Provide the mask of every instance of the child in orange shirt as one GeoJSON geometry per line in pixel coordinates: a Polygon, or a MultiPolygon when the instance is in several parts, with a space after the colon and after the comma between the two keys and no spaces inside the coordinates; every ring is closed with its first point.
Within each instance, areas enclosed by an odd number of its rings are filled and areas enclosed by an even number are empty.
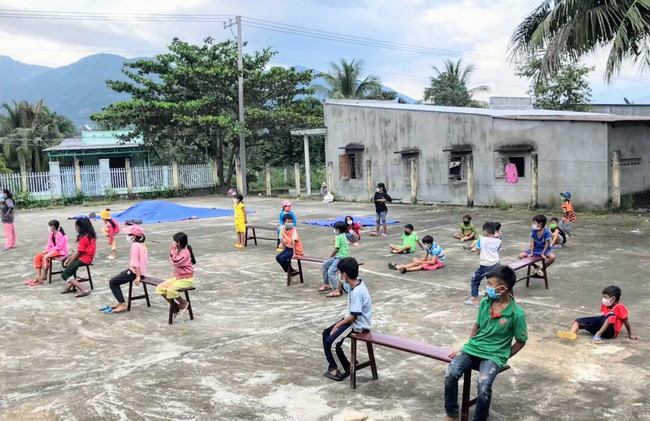
{"type": "Polygon", "coordinates": [[[562,219],[559,224],[559,228],[567,235],[570,237],[573,237],[572,230],[572,225],[576,219],[576,215],[573,204],[571,202],[571,195],[569,191],[564,191],[560,193],[562,203],[562,207],[564,215],[562,219]]]}

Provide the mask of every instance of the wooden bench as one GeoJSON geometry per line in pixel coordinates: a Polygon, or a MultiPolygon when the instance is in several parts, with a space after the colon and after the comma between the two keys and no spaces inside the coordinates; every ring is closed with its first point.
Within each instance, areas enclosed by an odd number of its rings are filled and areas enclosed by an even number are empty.
{"type": "MultiPolygon", "coordinates": [[[[135,296],[133,294],[133,287],[134,281],[129,282],[129,287],[127,311],[131,311],[131,303],[136,300],[145,299],[148,307],[151,306],[148,292],[147,285],[154,287],[165,281],[163,280],[147,276],[140,279],[143,287],[143,294],[135,296]]],[[[188,303],[188,310],[191,320],[194,320],[192,305],[190,300],[189,291],[195,290],[195,287],[191,287],[180,289],[177,292],[185,294],[185,299],[188,303]]],[[[170,303],[168,323],[170,326],[173,322],[173,307],[172,303],[170,303]]]]}
{"type": "MultiPolygon", "coordinates": [[[[373,381],[378,379],[377,367],[373,349],[374,344],[430,358],[446,363],[451,363],[452,359],[449,356],[452,350],[400,337],[374,332],[368,332],[352,333],[349,335],[351,342],[350,388],[356,389],[356,374],[358,370],[368,367],[371,368],[373,381]],[[357,354],[357,341],[361,341],[366,342],[369,360],[363,363],[358,363],[357,354]]],[[[470,400],[472,371],[471,369],[464,373],[460,420],[465,421],[469,421],[469,408],[476,404],[476,398],[470,400]]],[[[510,367],[506,365],[499,372],[507,371],[510,367]]],[[[474,370],[478,370],[478,367],[473,367],[474,370]]]]}
{"type": "Polygon", "coordinates": [[[278,241],[277,231],[278,227],[258,225],[247,225],[246,227],[245,246],[247,246],[249,238],[253,240],[255,245],[257,245],[257,239],[264,240],[278,241]],[[272,231],[276,233],[276,236],[272,238],[259,236],[256,234],[256,230],[261,230],[272,231]],[[249,235],[249,229],[252,234],[253,235],[249,235]]]}
{"type": "MultiPolygon", "coordinates": [[[[48,283],[52,284],[52,276],[63,273],[64,270],[63,263],[68,256],[59,256],[54,258],[49,258],[49,266],[47,271],[48,283]],[[54,260],[57,260],[61,262],[62,269],[57,271],[54,270],[53,267],[54,260]]],[[[74,276],[78,282],[89,282],[90,288],[91,290],[95,290],[94,289],[90,267],[93,266],[93,262],[88,265],[85,265],[79,268],[85,267],[87,271],[87,277],[74,276]]],[[[72,290],[77,290],[74,286],[72,290]]]]}
{"type": "MultiPolygon", "coordinates": [[[[298,263],[298,273],[295,275],[299,275],[300,279],[300,283],[304,283],[303,272],[301,262],[302,261],[318,263],[323,264],[328,258],[324,258],[309,256],[293,256],[292,260],[296,260],[298,263]]],[[[289,271],[287,274],[287,286],[290,286],[292,276],[289,271]]],[[[364,265],[362,262],[358,262],[359,266],[364,265]]]]}
{"type": "Polygon", "coordinates": [[[525,276],[517,278],[516,283],[526,278],[526,287],[529,287],[530,278],[542,279],[544,280],[545,288],[548,289],[548,284],[547,269],[546,260],[539,256],[532,256],[514,262],[508,265],[512,269],[516,272],[518,270],[523,268],[527,268],[527,272],[525,276]],[[538,275],[534,265],[541,261],[541,270],[543,275],[538,275]]]}

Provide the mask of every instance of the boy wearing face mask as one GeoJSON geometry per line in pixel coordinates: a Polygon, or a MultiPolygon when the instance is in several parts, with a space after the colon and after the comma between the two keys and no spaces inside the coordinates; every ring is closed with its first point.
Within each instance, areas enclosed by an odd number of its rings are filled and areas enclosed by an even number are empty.
{"type": "MultiPolygon", "coordinates": [[[[530,236],[530,244],[529,248],[520,254],[518,258],[523,259],[534,256],[541,256],[545,261],[546,267],[551,266],[557,257],[551,252],[551,244],[552,236],[550,231],[545,226],[548,219],[543,215],[540,214],[533,217],[531,226],[532,230],[530,236]]],[[[541,270],[537,266],[533,266],[538,270],[536,274],[542,276],[541,270]]]]}
{"type": "Polygon", "coordinates": [[[414,231],[414,227],[410,224],[406,224],[404,232],[402,235],[402,244],[398,246],[399,245],[391,244],[389,245],[392,254],[414,253],[415,251],[416,245],[419,245],[422,250],[426,250],[422,242],[414,231]]]}
{"type": "Polygon", "coordinates": [[[476,226],[470,222],[472,218],[470,214],[463,215],[463,222],[460,226],[460,232],[453,235],[453,238],[460,240],[462,242],[469,241],[475,239],[476,235],[476,226]]]}
{"type": "Polygon", "coordinates": [[[339,221],[335,223],[334,222],[333,231],[336,236],[335,239],[335,245],[329,258],[322,263],[322,275],[323,283],[318,291],[321,292],[333,290],[325,296],[328,298],[334,298],[342,295],[339,283],[338,281],[337,270],[339,260],[344,258],[349,257],[349,250],[348,241],[346,235],[348,228],[345,222],[339,221]]]}
{"type": "Polygon", "coordinates": [[[566,242],[566,235],[563,230],[559,227],[559,223],[558,218],[550,218],[550,224],[549,226],[552,237],[551,243],[551,247],[555,249],[556,248],[561,248],[566,242]]]}
{"type": "Polygon", "coordinates": [[[610,286],[603,289],[602,293],[603,297],[601,303],[601,316],[579,318],[574,321],[570,331],[558,331],[557,336],[563,339],[574,340],[577,338],[577,332],[581,329],[585,330],[593,335],[593,342],[596,344],[601,344],[603,339],[609,339],[616,338],[625,324],[629,339],[638,340],[641,338],[632,334],[628,310],[620,301],[622,292],[620,288],[616,286],[610,286]]]}
{"type": "Polygon", "coordinates": [[[518,353],[524,346],[528,338],[525,313],[512,297],[512,289],[516,282],[515,272],[507,266],[498,266],[487,275],[487,295],[480,303],[475,323],[472,329],[470,338],[460,351],[455,351],[450,354],[451,362],[445,373],[445,421],[458,420],[459,415],[458,394],[458,381],[468,369],[479,366],[478,393],[474,416],[475,421],[488,419],[492,393],[492,385],[501,368],[505,366],[510,358],[518,353]]]}
{"type": "Polygon", "coordinates": [[[337,262],[337,268],[340,273],[339,279],[340,281],[338,289],[343,290],[348,294],[348,305],[346,317],[324,330],[322,335],[324,351],[328,364],[328,370],[323,373],[324,377],[340,382],[350,375],[350,364],[342,349],[342,344],[345,338],[352,332],[370,331],[372,322],[372,304],[369,292],[364,282],[358,278],[358,263],[354,258],[346,257],[337,262]]]}
{"type": "Polygon", "coordinates": [[[276,260],[283,269],[285,273],[290,273],[291,277],[300,273],[291,267],[291,260],[295,254],[295,256],[299,256],[303,255],[303,250],[301,242],[298,236],[297,229],[294,225],[294,220],[291,214],[288,213],[283,216],[283,224],[280,228],[280,246],[282,247],[282,251],[276,256],[276,260]]]}

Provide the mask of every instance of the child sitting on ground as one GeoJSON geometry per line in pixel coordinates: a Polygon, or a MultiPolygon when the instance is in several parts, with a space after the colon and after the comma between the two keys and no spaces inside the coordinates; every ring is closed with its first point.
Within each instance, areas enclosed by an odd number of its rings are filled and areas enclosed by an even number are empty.
{"type": "Polygon", "coordinates": [[[402,274],[408,271],[412,271],[427,270],[432,271],[443,267],[445,262],[445,257],[443,249],[438,244],[434,243],[433,237],[427,234],[422,240],[426,254],[423,259],[414,258],[412,263],[404,265],[398,265],[395,263],[388,263],[388,268],[395,270],[399,270],[402,274]]]}
{"type": "Polygon", "coordinates": [[[576,219],[576,214],[573,205],[571,201],[571,195],[569,191],[564,191],[560,193],[562,204],[562,209],[564,214],[562,219],[559,224],[559,226],[569,237],[573,237],[573,233],[572,226],[576,219]]]}
{"type": "Polygon", "coordinates": [[[322,265],[322,272],[323,284],[318,291],[321,292],[332,290],[327,295],[328,298],[332,298],[341,296],[341,292],[338,286],[338,282],[337,267],[339,260],[349,256],[349,248],[347,238],[346,239],[347,226],[344,221],[339,221],[334,224],[333,229],[335,236],[335,246],[329,257],[322,265]]]}
{"type": "Polygon", "coordinates": [[[471,215],[467,214],[463,216],[463,222],[460,226],[460,232],[453,235],[453,238],[460,240],[462,242],[472,240],[476,237],[476,226],[470,222],[472,218],[471,215]]]}
{"type": "MultiPolygon", "coordinates": [[[[552,237],[550,231],[545,226],[548,219],[543,215],[539,214],[532,218],[532,230],[530,236],[530,244],[529,249],[525,250],[519,255],[519,259],[523,259],[535,256],[541,256],[544,261],[547,268],[552,265],[556,258],[550,247],[552,237]]],[[[542,276],[543,274],[541,269],[537,266],[533,265],[537,271],[537,275],[542,276]]]]}
{"type": "Polygon", "coordinates": [[[524,346],[528,338],[525,313],[514,300],[512,290],[516,282],[516,276],[513,270],[506,266],[497,266],[487,276],[487,297],[481,300],[470,338],[460,351],[454,351],[449,356],[452,360],[445,373],[444,399],[446,415],[444,421],[458,420],[459,415],[458,394],[458,380],[473,367],[479,367],[478,393],[473,420],[488,420],[493,382],[500,371],[511,357],[517,354],[524,346]]]}
{"type": "Polygon", "coordinates": [[[291,277],[300,273],[291,267],[291,260],[295,254],[295,256],[299,256],[303,255],[303,249],[302,244],[298,236],[297,229],[294,225],[292,215],[288,213],[283,216],[283,226],[280,227],[280,237],[281,241],[280,245],[284,250],[276,256],[276,260],[283,269],[285,273],[290,273],[291,277]]]}
{"type": "Polygon", "coordinates": [[[496,238],[496,223],[492,223],[488,222],[483,225],[483,234],[477,242],[477,246],[480,262],[480,266],[473,274],[470,282],[471,286],[471,299],[465,302],[466,305],[475,305],[479,304],[479,289],[482,279],[495,268],[499,265],[500,258],[499,253],[502,242],[501,238],[496,238]]]}
{"type": "Polygon", "coordinates": [[[99,214],[105,225],[101,230],[104,235],[108,237],[108,241],[111,248],[111,252],[107,259],[113,260],[117,257],[116,248],[116,236],[120,231],[119,225],[116,220],[111,217],[110,209],[107,208],[99,213],[99,214]]]}
{"type": "Polygon", "coordinates": [[[284,200],[282,203],[282,209],[279,215],[279,225],[277,231],[278,238],[276,252],[280,252],[284,250],[280,245],[281,240],[280,235],[280,230],[284,223],[284,216],[287,214],[291,215],[295,227],[298,222],[295,214],[292,210],[292,202],[288,200],[284,200]]]}
{"type": "Polygon", "coordinates": [[[550,218],[550,224],[549,226],[552,237],[551,243],[551,247],[555,249],[560,248],[566,243],[566,235],[562,229],[558,226],[559,224],[558,218],[550,218]]]}
{"type": "Polygon", "coordinates": [[[425,250],[423,243],[419,239],[417,235],[414,231],[414,227],[410,224],[406,224],[405,229],[402,235],[402,244],[398,246],[399,245],[391,244],[389,245],[392,254],[399,254],[414,253],[415,251],[416,245],[419,245],[422,250],[425,250]]]}
{"type": "Polygon", "coordinates": [[[361,238],[360,230],[363,228],[362,224],[355,222],[353,216],[346,216],[345,221],[348,228],[348,232],[346,236],[349,242],[354,246],[358,246],[361,238]]]}
{"type": "Polygon", "coordinates": [[[350,365],[342,348],[343,340],[352,332],[370,331],[372,322],[372,304],[369,292],[364,282],[358,278],[358,263],[354,258],[346,257],[337,262],[337,268],[340,273],[341,284],[339,288],[344,290],[348,295],[348,305],[346,317],[324,330],[322,335],[324,351],[328,364],[328,370],[323,373],[324,377],[337,381],[343,381],[350,373],[350,365]]]}
{"type": "Polygon", "coordinates": [[[593,342],[596,344],[601,344],[603,339],[609,339],[616,338],[619,334],[624,324],[631,340],[640,340],[640,337],[633,335],[629,320],[629,314],[627,309],[620,301],[622,292],[620,288],[616,286],[609,286],[602,290],[601,316],[585,317],[576,319],[573,323],[570,331],[558,331],[557,336],[563,339],[574,340],[577,338],[577,332],[581,329],[585,330],[593,335],[593,342]]]}
{"type": "Polygon", "coordinates": [[[63,228],[61,228],[58,220],[51,220],[48,224],[48,241],[44,251],[37,254],[34,258],[34,265],[36,272],[36,278],[33,280],[28,280],[24,285],[33,286],[42,285],[44,280],[47,276],[49,268],[50,259],[57,258],[65,258],[68,254],[68,241],[63,228]]]}

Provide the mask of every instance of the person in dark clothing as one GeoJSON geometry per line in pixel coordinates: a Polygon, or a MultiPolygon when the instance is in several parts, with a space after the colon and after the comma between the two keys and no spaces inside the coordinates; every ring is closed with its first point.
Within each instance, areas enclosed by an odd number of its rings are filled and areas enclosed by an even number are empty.
{"type": "Polygon", "coordinates": [[[378,183],[376,191],[373,200],[375,204],[376,216],[376,232],[371,232],[370,235],[373,236],[378,236],[380,232],[380,227],[383,222],[383,233],[381,234],[382,238],[387,236],[387,226],[386,217],[388,210],[386,203],[392,202],[392,199],[387,193],[386,187],[384,183],[378,183]]]}

